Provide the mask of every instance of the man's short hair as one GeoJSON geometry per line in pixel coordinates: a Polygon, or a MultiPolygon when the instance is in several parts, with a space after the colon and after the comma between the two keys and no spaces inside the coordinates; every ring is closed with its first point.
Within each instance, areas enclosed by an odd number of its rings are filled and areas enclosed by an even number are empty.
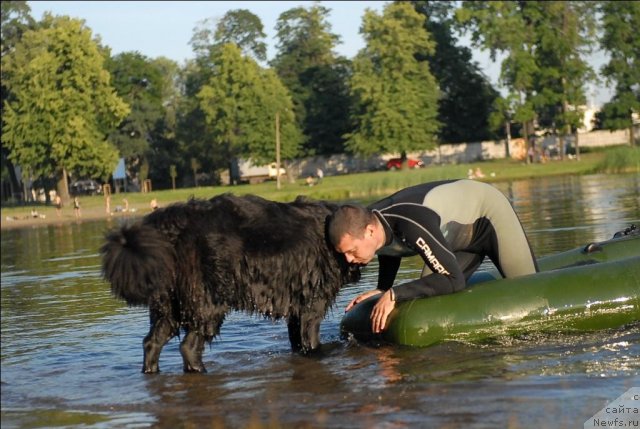
{"type": "Polygon", "coordinates": [[[336,247],[344,235],[349,234],[357,238],[362,238],[367,225],[373,223],[375,216],[372,211],[364,207],[356,205],[346,204],[341,206],[329,217],[328,226],[328,236],[331,243],[336,247]]]}

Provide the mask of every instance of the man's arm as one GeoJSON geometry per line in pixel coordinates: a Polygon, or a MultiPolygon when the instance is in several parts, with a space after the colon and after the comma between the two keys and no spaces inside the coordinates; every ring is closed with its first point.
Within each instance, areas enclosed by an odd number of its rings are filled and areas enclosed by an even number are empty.
{"type": "Polygon", "coordinates": [[[392,287],[399,268],[401,262],[401,258],[393,256],[385,255],[378,255],[379,268],[378,283],[377,288],[383,291],[387,291],[392,287]]]}

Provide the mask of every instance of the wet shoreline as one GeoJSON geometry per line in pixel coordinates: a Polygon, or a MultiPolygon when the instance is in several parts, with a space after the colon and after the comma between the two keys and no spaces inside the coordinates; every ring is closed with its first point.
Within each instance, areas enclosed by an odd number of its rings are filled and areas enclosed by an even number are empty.
{"type": "Polygon", "coordinates": [[[49,226],[56,226],[72,224],[80,224],[85,222],[102,221],[110,219],[127,219],[134,220],[143,216],[150,212],[150,209],[144,210],[137,210],[130,212],[114,212],[107,214],[103,208],[82,209],[81,216],[77,217],[67,209],[66,212],[58,216],[52,208],[41,211],[39,217],[30,216],[26,207],[24,216],[8,216],[3,214],[0,224],[0,230],[16,229],[21,228],[35,228],[49,226]]]}

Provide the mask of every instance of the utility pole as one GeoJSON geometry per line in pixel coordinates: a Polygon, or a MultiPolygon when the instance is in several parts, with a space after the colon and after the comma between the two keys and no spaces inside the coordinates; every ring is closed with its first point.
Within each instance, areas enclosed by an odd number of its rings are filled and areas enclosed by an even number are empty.
{"type": "Polygon", "coordinates": [[[505,122],[506,141],[505,148],[505,157],[506,159],[510,159],[510,149],[511,139],[510,120],[510,116],[505,122]]]}
{"type": "Polygon", "coordinates": [[[281,187],[280,162],[280,117],[279,112],[276,112],[275,120],[276,154],[276,178],[277,188],[279,191],[281,187]]]}

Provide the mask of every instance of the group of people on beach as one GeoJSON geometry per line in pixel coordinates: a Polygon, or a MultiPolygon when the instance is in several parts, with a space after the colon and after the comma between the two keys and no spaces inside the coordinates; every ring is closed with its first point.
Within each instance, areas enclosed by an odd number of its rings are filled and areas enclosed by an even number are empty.
{"type": "MultiPolygon", "coordinates": [[[[105,198],[105,207],[107,216],[111,216],[115,212],[129,213],[130,212],[135,212],[138,210],[129,207],[129,202],[127,198],[122,199],[122,205],[117,205],[112,213],[111,208],[111,195],[107,195],[105,198]]],[[[56,214],[57,218],[62,218],[63,214],[63,201],[60,195],[54,194],[52,197],[52,201],[56,214]]],[[[82,213],[80,199],[78,196],[74,196],[71,202],[73,209],[75,219],[82,219],[82,213]]],[[[23,219],[45,219],[47,215],[39,213],[38,209],[32,208],[29,215],[25,215],[23,219]]],[[[153,198],[150,203],[150,207],[152,211],[157,209],[159,206],[157,199],[153,198]]],[[[20,220],[20,217],[12,216],[7,216],[5,220],[20,220]]]]}
{"type": "MultiPolygon", "coordinates": [[[[62,217],[62,210],[63,204],[60,195],[56,194],[54,198],[54,205],[56,209],[56,213],[57,217],[62,217]]],[[[74,212],[76,219],[81,218],[81,208],[80,201],[78,196],[74,196],[73,201],[73,206],[74,212]]]]}

